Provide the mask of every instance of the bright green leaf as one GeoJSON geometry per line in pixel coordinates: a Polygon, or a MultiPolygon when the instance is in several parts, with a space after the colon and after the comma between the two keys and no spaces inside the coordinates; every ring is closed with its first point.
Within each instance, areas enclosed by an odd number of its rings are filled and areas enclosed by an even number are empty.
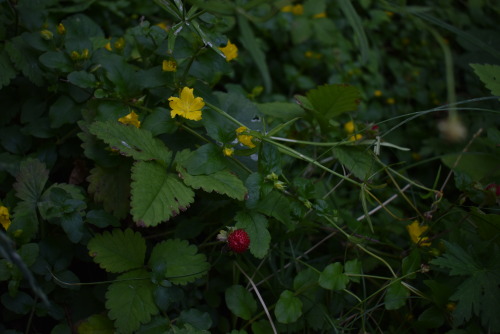
{"type": "Polygon", "coordinates": [[[264,258],[268,251],[271,239],[271,236],[267,228],[268,224],[266,217],[258,213],[252,212],[241,211],[236,214],[235,219],[236,223],[235,227],[244,229],[248,233],[250,240],[250,251],[255,257],[260,258],[264,258]]]}
{"type": "Polygon", "coordinates": [[[298,297],[294,296],[293,292],[288,290],[284,290],[281,294],[275,308],[274,312],[277,319],[280,323],[287,324],[297,321],[302,314],[302,301],[298,297]]]}
{"type": "Polygon", "coordinates": [[[244,200],[247,190],[242,181],[237,176],[226,170],[220,171],[207,175],[198,175],[192,176],[185,171],[178,168],[178,170],[181,174],[184,183],[189,186],[195,189],[202,189],[207,192],[214,192],[226,195],[229,197],[242,201],[244,200]]]}
{"type": "MultiPolygon", "coordinates": [[[[345,274],[351,274],[360,275],[363,273],[362,268],[362,262],[357,259],[353,259],[355,260],[350,260],[344,263],[344,270],[345,274]]],[[[347,275],[350,281],[358,283],[360,282],[361,278],[360,276],[351,276],[347,275]]]]}
{"type": "Polygon", "coordinates": [[[169,239],[158,244],[154,247],[148,263],[155,274],[160,275],[174,284],[184,285],[188,283],[192,282],[206,274],[210,266],[206,259],[205,255],[197,253],[197,247],[189,244],[186,240],[173,239],[169,239]]]}
{"type": "Polygon", "coordinates": [[[202,175],[211,174],[221,170],[225,168],[226,166],[225,158],[221,155],[221,148],[213,144],[206,144],[191,152],[189,156],[182,162],[183,167],[185,167],[187,171],[190,175],[202,175]]]}
{"type": "Polygon", "coordinates": [[[111,233],[106,231],[102,234],[98,234],[88,242],[89,253],[94,257],[94,261],[102,268],[109,272],[119,273],[142,267],[145,259],[146,248],[145,239],[137,232],[133,232],[130,228],[124,231],[116,229],[111,233]]]}
{"type": "Polygon", "coordinates": [[[114,149],[118,150],[123,154],[131,156],[136,160],[159,160],[169,164],[171,157],[171,153],[165,145],[159,139],[153,138],[151,132],[129,125],[125,125],[118,122],[96,122],[90,126],[90,132],[109,145],[114,149]]]}
{"type": "Polygon", "coordinates": [[[150,274],[143,270],[137,270],[120,275],[115,282],[110,285],[106,294],[106,306],[109,310],[109,317],[115,321],[115,325],[119,332],[126,334],[135,332],[140,327],[141,323],[146,323],[151,320],[151,316],[157,314],[159,311],[153,299],[153,291],[155,286],[150,280],[150,274]]]}
{"type": "Polygon", "coordinates": [[[166,169],[163,165],[153,162],[136,162],[132,168],[131,211],[135,222],[145,226],[155,226],[164,221],[166,221],[180,212],[186,210],[194,200],[194,192],[183,184],[174,173],[167,173],[166,169]]]}
{"type": "Polygon", "coordinates": [[[340,262],[336,262],[328,265],[323,271],[320,275],[318,282],[320,286],[326,289],[331,290],[340,290],[345,289],[349,280],[348,276],[343,273],[343,266],[340,262]]]}
{"type": "Polygon", "coordinates": [[[257,309],[257,304],[251,293],[241,285],[234,285],[226,289],[225,296],[226,304],[233,314],[245,320],[249,320],[256,311],[257,309]]]}

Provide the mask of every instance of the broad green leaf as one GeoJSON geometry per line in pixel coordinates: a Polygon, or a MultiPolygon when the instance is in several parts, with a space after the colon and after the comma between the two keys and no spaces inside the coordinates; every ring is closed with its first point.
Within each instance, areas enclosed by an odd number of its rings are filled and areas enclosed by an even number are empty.
{"type": "Polygon", "coordinates": [[[84,14],[77,14],[65,18],[62,22],[66,30],[64,39],[66,48],[69,52],[75,51],[82,52],[85,48],[92,52],[92,45],[91,38],[103,38],[104,34],[101,28],[94,21],[84,14]]]}
{"type": "Polygon", "coordinates": [[[319,112],[319,116],[327,120],[328,120],[348,111],[353,111],[357,109],[361,96],[359,91],[356,87],[348,85],[333,84],[331,85],[323,85],[311,90],[306,93],[306,96],[309,101],[314,107],[315,111],[319,112]]]}
{"type": "Polygon", "coordinates": [[[304,42],[310,38],[313,32],[310,18],[304,17],[298,17],[291,23],[291,34],[292,40],[294,45],[299,45],[304,42]]]}
{"type": "Polygon", "coordinates": [[[265,216],[258,213],[252,212],[241,211],[236,214],[235,219],[236,223],[235,227],[244,229],[248,233],[250,240],[250,251],[255,257],[260,258],[264,258],[268,251],[271,239],[271,236],[268,230],[268,222],[265,216]]]}
{"type": "Polygon", "coordinates": [[[318,282],[320,286],[326,289],[331,290],[340,290],[345,289],[349,281],[349,277],[343,273],[343,266],[340,262],[336,262],[328,265],[323,271],[320,275],[318,282]]]}
{"type": "Polygon", "coordinates": [[[18,251],[18,253],[26,266],[30,266],[34,264],[39,254],[39,248],[38,244],[34,243],[27,243],[29,244],[22,245],[18,251]]]}
{"type": "Polygon", "coordinates": [[[148,115],[145,118],[141,124],[141,128],[149,131],[155,136],[166,133],[172,133],[176,131],[178,127],[175,120],[171,118],[169,110],[161,107],[157,107],[148,115]]]}
{"type": "Polygon", "coordinates": [[[69,82],[76,86],[83,88],[94,88],[97,86],[97,82],[95,77],[94,74],[84,71],[76,71],[69,73],[69,74],[67,78],[69,82]]]}
{"type": "Polygon", "coordinates": [[[110,214],[103,210],[91,210],[87,212],[86,216],[86,220],[87,222],[100,228],[105,228],[109,226],[117,227],[121,226],[119,221],[116,217],[110,214]]]}
{"type": "Polygon", "coordinates": [[[133,333],[140,327],[141,323],[147,323],[151,320],[151,316],[157,314],[159,311],[153,299],[153,291],[155,286],[150,280],[150,274],[144,270],[136,270],[118,276],[117,281],[110,285],[106,294],[106,308],[109,309],[109,315],[110,319],[115,320],[115,326],[119,332],[124,334],[133,333]]]}
{"type": "Polygon", "coordinates": [[[298,297],[294,296],[293,292],[288,290],[284,290],[281,294],[275,308],[274,313],[277,319],[280,323],[287,324],[297,321],[302,314],[302,301],[298,297]]]}
{"type": "MultiPolygon", "coordinates": [[[[350,260],[344,263],[344,273],[347,274],[351,274],[360,275],[363,273],[362,268],[362,262],[357,259],[353,259],[355,260],[350,260]]],[[[361,278],[360,276],[351,276],[347,275],[350,281],[358,283],[360,282],[361,278]]]]}
{"type": "Polygon", "coordinates": [[[257,105],[261,113],[267,116],[278,119],[285,122],[305,115],[304,110],[297,103],[283,102],[270,102],[268,103],[262,103],[257,105]]]}
{"type": "Polygon", "coordinates": [[[177,175],[167,172],[166,168],[162,165],[154,162],[136,162],[132,168],[131,211],[135,222],[144,226],[155,226],[162,222],[166,221],[180,212],[186,210],[194,200],[194,192],[180,181],[177,175]]]}
{"type": "Polygon", "coordinates": [[[21,163],[19,172],[16,178],[16,182],[13,187],[16,191],[16,196],[20,199],[28,203],[32,206],[35,207],[40,197],[48,179],[49,172],[43,163],[38,160],[30,158],[21,163]]]}
{"type": "Polygon", "coordinates": [[[270,334],[274,333],[273,329],[268,320],[261,320],[259,321],[252,322],[251,328],[253,334],[270,334]]]}
{"type": "Polygon", "coordinates": [[[190,324],[195,328],[199,330],[208,330],[212,325],[212,319],[209,313],[201,311],[195,308],[192,308],[187,310],[183,310],[180,314],[178,320],[184,323],[190,324]]]}
{"type": "Polygon", "coordinates": [[[210,266],[206,259],[205,255],[197,253],[197,247],[189,244],[186,240],[173,239],[169,239],[158,244],[154,247],[148,263],[156,275],[160,275],[174,284],[184,285],[194,281],[207,273],[210,266]]]}
{"type": "Polygon", "coordinates": [[[184,170],[178,167],[178,171],[181,173],[183,181],[185,184],[195,189],[202,189],[207,192],[214,192],[226,195],[229,197],[242,201],[244,200],[247,190],[242,181],[238,177],[227,170],[220,171],[207,175],[199,175],[193,176],[189,174],[184,170]]]}
{"type": "Polygon", "coordinates": [[[221,155],[221,148],[213,144],[206,144],[191,152],[189,156],[186,157],[184,161],[181,162],[182,166],[186,168],[187,172],[191,175],[202,175],[211,174],[221,170],[225,168],[226,166],[225,158],[221,155]]]}
{"type": "Polygon", "coordinates": [[[98,234],[88,242],[89,253],[100,266],[102,268],[109,272],[119,273],[142,267],[144,264],[146,249],[145,239],[137,232],[133,232],[131,229],[121,230],[116,229],[110,233],[106,231],[102,234],[98,234]]]}
{"type": "Polygon", "coordinates": [[[38,53],[36,52],[28,45],[26,43],[21,36],[18,36],[13,38],[5,43],[5,49],[10,57],[10,59],[14,64],[17,69],[18,69],[37,86],[42,86],[44,83],[43,72],[39,65],[38,58],[38,53]]]}
{"type": "Polygon", "coordinates": [[[444,322],[445,320],[443,312],[437,307],[436,306],[432,306],[421,313],[418,318],[418,326],[421,327],[419,326],[426,328],[437,328],[441,326],[444,322]]]}
{"type": "Polygon", "coordinates": [[[205,330],[200,330],[195,328],[189,324],[184,324],[182,328],[180,328],[176,326],[171,326],[170,329],[166,334],[210,334],[210,332],[205,330]]]}
{"type": "Polygon", "coordinates": [[[458,245],[451,243],[447,241],[443,241],[446,247],[446,252],[441,256],[430,261],[431,264],[439,266],[445,268],[450,269],[450,275],[472,275],[481,270],[481,266],[475,259],[470,252],[465,251],[463,248],[458,245]]]}
{"type": "Polygon", "coordinates": [[[67,54],[61,51],[48,51],[39,57],[40,62],[45,66],[51,69],[57,70],[61,72],[69,72],[73,70],[73,65],[72,61],[67,54]]]}
{"type": "Polygon", "coordinates": [[[81,118],[81,114],[80,109],[75,103],[72,99],[62,94],[52,105],[49,111],[49,115],[51,122],[51,128],[58,128],[65,124],[73,124],[77,122],[81,118]]]}
{"type": "Polygon", "coordinates": [[[442,158],[443,163],[450,168],[452,168],[457,171],[462,172],[471,177],[473,181],[480,181],[485,177],[491,178],[496,176],[500,176],[500,170],[498,167],[500,164],[500,158],[498,154],[488,153],[469,153],[454,154],[450,154],[443,157],[442,158]],[[460,159],[455,167],[456,162],[460,157],[460,159]]]}
{"type": "MultiPolygon", "coordinates": [[[[140,329],[135,332],[137,334],[162,334],[166,333],[171,326],[169,319],[164,318],[163,316],[158,316],[153,317],[151,321],[141,326],[140,329]]],[[[161,307],[159,306],[159,307],[161,311],[161,307]]]]}
{"type": "Polygon", "coordinates": [[[121,97],[133,97],[140,93],[141,88],[138,76],[133,66],[128,63],[123,57],[115,54],[107,54],[100,58],[99,62],[106,71],[106,76],[112,83],[112,87],[121,97]]]}
{"type": "Polygon", "coordinates": [[[233,285],[226,289],[225,294],[226,305],[233,314],[245,320],[250,320],[252,316],[257,310],[257,304],[254,298],[250,292],[241,285],[233,285]]]}
{"type": "Polygon", "coordinates": [[[96,122],[90,126],[90,132],[109,145],[114,149],[119,150],[122,154],[133,157],[136,160],[159,160],[169,164],[171,157],[171,153],[168,149],[159,139],[153,138],[151,132],[129,125],[125,125],[118,122],[96,122]]]}
{"type": "Polygon", "coordinates": [[[257,208],[258,211],[266,215],[271,216],[275,218],[286,225],[289,229],[293,229],[294,227],[292,219],[290,215],[292,205],[289,199],[280,192],[276,191],[272,191],[265,196],[262,196],[257,208]]]}
{"type": "Polygon", "coordinates": [[[19,291],[13,296],[6,292],[1,295],[1,301],[4,307],[11,311],[15,313],[24,315],[28,313],[34,306],[35,302],[31,296],[24,292],[19,291]]]}
{"type": "Polygon", "coordinates": [[[337,146],[332,149],[333,153],[343,165],[357,177],[362,180],[366,180],[373,174],[375,166],[375,160],[372,156],[370,151],[363,147],[355,146],[337,146]]]}
{"type": "Polygon", "coordinates": [[[88,190],[89,194],[93,195],[95,201],[102,204],[106,211],[113,214],[116,218],[121,219],[125,217],[128,213],[130,208],[129,204],[130,186],[130,167],[128,163],[124,163],[114,168],[105,168],[97,166],[91,170],[87,180],[89,184],[88,190]]]}
{"type": "Polygon", "coordinates": [[[410,296],[408,289],[404,287],[400,280],[396,281],[393,281],[391,285],[387,288],[386,293],[384,297],[385,308],[388,310],[395,310],[400,308],[404,306],[408,297],[410,296]]]}
{"type": "Polygon", "coordinates": [[[111,334],[115,333],[115,331],[113,323],[110,319],[105,316],[101,314],[94,314],[79,323],[77,327],[77,334],[111,334]]]}

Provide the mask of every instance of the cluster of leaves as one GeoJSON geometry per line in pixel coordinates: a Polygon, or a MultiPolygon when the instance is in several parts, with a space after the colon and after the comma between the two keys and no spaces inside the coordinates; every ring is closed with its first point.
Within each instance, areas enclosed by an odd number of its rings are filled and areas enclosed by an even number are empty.
{"type": "Polygon", "coordinates": [[[492,108],[498,108],[499,84],[499,49],[478,36],[488,36],[495,27],[487,1],[471,2],[471,15],[462,14],[460,5],[445,0],[439,8],[386,2],[308,0],[303,2],[226,0],[85,1],[21,0],[0,2],[0,100],[4,107],[0,121],[0,205],[10,212],[11,225],[0,233],[1,332],[80,333],[220,333],[337,332],[369,331],[425,333],[430,330],[453,333],[500,332],[500,323],[494,312],[500,299],[498,246],[500,190],[498,118],[492,108]],[[205,102],[200,122],[171,116],[168,100],[188,86],[205,102]],[[227,227],[246,230],[251,240],[248,253],[233,255],[215,236],[227,227]],[[231,41],[238,47],[238,57],[232,61],[221,49],[231,41]],[[132,125],[118,121],[132,114],[139,118],[132,125]],[[459,27],[445,23],[459,13],[459,27]],[[416,229],[404,228],[416,219],[416,229]]]}

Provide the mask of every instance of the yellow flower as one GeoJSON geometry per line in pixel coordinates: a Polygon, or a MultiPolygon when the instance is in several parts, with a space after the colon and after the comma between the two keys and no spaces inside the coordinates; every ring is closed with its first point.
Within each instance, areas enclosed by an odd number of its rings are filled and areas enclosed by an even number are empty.
{"type": "Polygon", "coordinates": [[[389,98],[387,98],[386,101],[387,104],[391,105],[395,104],[395,99],[391,97],[389,98]]]}
{"type": "Polygon", "coordinates": [[[420,246],[430,246],[431,244],[428,237],[421,237],[421,235],[425,233],[428,229],[430,227],[426,226],[421,226],[419,222],[416,220],[406,227],[408,232],[413,243],[417,244],[420,246]]]}
{"type": "Polygon", "coordinates": [[[224,47],[219,47],[219,50],[221,50],[225,56],[226,57],[226,61],[228,62],[238,57],[238,49],[236,45],[231,43],[228,39],[228,42],[226,46],[224,47]]]}
{"type": "Polygon", "coordinates": [[[156,26],[157,26],[165,30],[165,31],[169,31],[170,27],[166,22],[159,22],[161,23],[157,23],[156,26]]]}
{"type": "Polygon", "coordinates": [[[348,133],[353,133],[355,130],[355,125],[353,121],[350,121],[344,124],[344,130],[348,133]]]}
{"type": "Polygon", "coordinates": [[[281,8],[281,11],[284,12],[290,12],[295,15],[302,15],[304,10],[303,5],[299,4],[295,5],[288,5],[281,8]]]}
{"type": "Polygon", "coordinates": [[[62,35],[63,34],[64,34],[66,30],[65,29],[64,25],[61,22],[57,27],[57,32],[62,35]]]}
{"type": "Polygon", "coordinates": [[[109,41],[105,46],[105,47],[108,51],[112,51],[111,43],[109,41]]]}
{"type": "Polygon", "coordinates": [[[325,12],[320,12],[322,13],[318,13],[313,16],[313,18],[317,19],[322,18],[326,18],[327,16],[325,12]]]}
{"type": "Polygon", "coordinates": [[[309,50],[310,51],[306,51],[304,54],[306,58],[311,58],[318,59],[322,58],[322,54],[321,53],[317,53],[309,50]]]}
{"type": "Polygon", "coordinates": [[[40,30],[40,34],[42,38],[46,40],[50,40],[53,39],[53,33],[49,30],[45,29],[41,31],[40,30]]]}
{"type": "Polygon", "coordinates": [[[349,141],[356,141],[361,139],[364,137],[360,134],[357,134],[353,135],[349,137],[349,141]]]}
{"type": "Polygon", "coordinates": [[[125,39],[122,37],[118,38],[114,43],[114,45],[115,49],[120,50],[124,48],[125,44],[125,39]]]}
{"type": "Polygon", "coordinates": [[[132,112],[125,116],[118,119],[119,122],[123,124],[129,124],[139,128],[141,123],[137,114],[133,111],[132,112]]]}
{"type": "Polygon", "coordinates": [[[380,90],[375,90],[374,92],[374,96],[379,97],[383,95],[383,92],[380,90]]]}
{"type": "Polygon", "coordinates": [[[177,64],[175,60],[163,60],[162,66],[162,70],[168,72],[175,72],[177,68],[177,64]]]}
{"type": "Polygon", "coordinates": [[[184,87],[181,92],[180,98],[176,97],[169,97],[169,105],[171,109],[171,117],[173,118],[178,115],[187,119],[191,120],[198,121],[202,119],[202,112],[201,110],[205,105],[203,98],[199,97],[194,97],[192,88],[184,87]]]}
{"type": "Polygon", "coordinates": [[[394,12],[389,11],[385,11],[385,12],[388,17],[392,17],[394,14],[394,12]]]}
{"type": "Polygon", "coordinates": [[[73,60],[79,60],[81,58],[80,54],[76,51],[72,51],[70,55],[70,58],[73,60]]]}
{"type": "Polygon", "coordinates": [[[234,151],[234,149],[230,147],[225,147],[223,150],[223,152],[224,156],[228,156],[229,157],[233,155],[234,151]]]}
{"type": "Polygon", "coordinates": [[[4,207],[5,206],[0,206],[0,223],[6,231],[8,229],[11,224],[9,212],[8,208],[4,207]]]}
{"type": "Polygon", "coordinates": [[[245,134],[244,133],[249,130],[249,129],[244,126],[237,128],[236,130],[237,138],[240,143],[250,148],[253,148],[257,146],[252,142],[253,136],[245,134]]]}

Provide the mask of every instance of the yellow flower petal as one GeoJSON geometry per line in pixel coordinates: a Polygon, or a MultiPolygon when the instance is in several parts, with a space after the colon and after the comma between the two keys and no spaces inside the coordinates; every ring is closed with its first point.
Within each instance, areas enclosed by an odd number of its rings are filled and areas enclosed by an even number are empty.
{"type": "Polygon", "coordinates": [[[177,64],[175,60],[163,60],[162,65],[162,70],[168,72],[175,72],[177,68],[177,64]]]}
{"type": "Polygon", "coordinates": [[[132,112],[125,116],[118,119],[119,122],[123,124],[129,124],[139,128],[141,123],[137,114],[133,111],[132,112]]]}
{"type": "Polygon", "coordinates": [[[348,133],[353,133],[355,130],[355,125],[353,121],[350,121],[344,124],[344,130],[348,133]]]}
{"type": "Polygon", "coordinates": [[[229,157],[233,155],[234,151],[234,149],[230,147],[225,147],[223,150],[223,152],[224,156],[228,156],[229,157]]]}
{"type": "Polygon", "coordinates": [[[219,50],[221,50],[225,56],[226,57],[226,61],[228,62],[238,57],[238,49],[236,45],[232,43],[228,40],[228,42],[226,46],[224,47],[219,47],[219,50]]]}
{"type": "Polygon", "coordinates": [[[249,135],[243,134],[244,133],[249,130],[249,129],[243,126],[236,129],[237,138],[240,143],[250,148],[253,148],[257,146],[252,142],[253,136],[249,135]]]}
{"type": "Polygon", "coordinates": [[[9,212],[8,208],[3,206],[0,206],[0,223],[6,231],[10,226],[11,224],[9,212]]]}
{"type": "Polygon", "coordinates": [[[176,97],[169,97],[169,105],[171,109],[171,117],[173,118],[177,115],[190,120],[198,121],[202,119],[202,114],[201,110],[205,105],[201,97],[194,97],[192,88],[184,87],[181,92],[180,98],[176,97]]]}
{"type": "Polygon", "coordinates": [[[420,246],[430,246],[431,244],[428,237],[421,237],[421,235],[425,233],[428,229],[430,227],[423,225],[425,226],[421,226],[419,222],[415,220],[410,225],[406,226],[408,232],[413,243],[417,244],[420,246]]]}

